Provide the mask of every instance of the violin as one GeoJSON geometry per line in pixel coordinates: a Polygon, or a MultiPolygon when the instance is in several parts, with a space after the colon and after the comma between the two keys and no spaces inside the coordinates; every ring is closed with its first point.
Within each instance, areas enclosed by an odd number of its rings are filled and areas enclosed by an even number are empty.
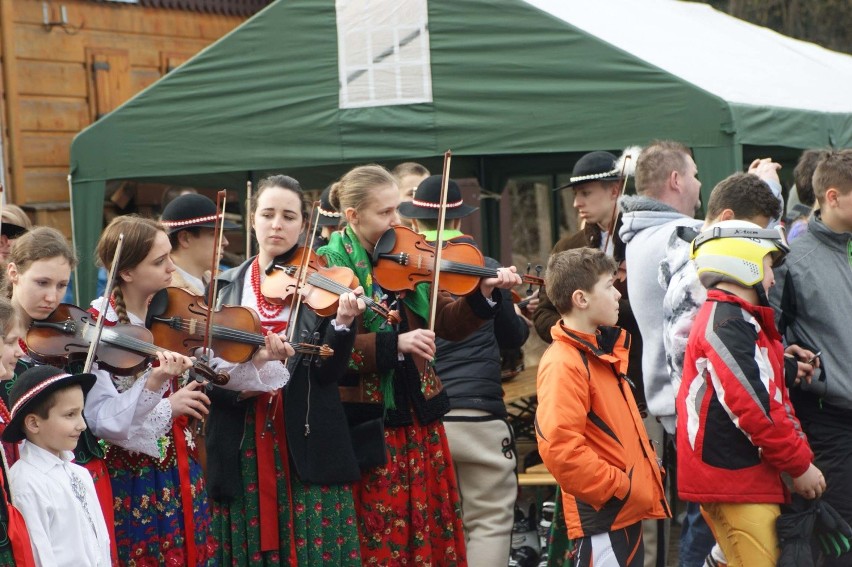
{"type": "MultiPolygon", "coordinates": [[[[203,298],[192,294],[181,288],[169,287],[156,293],[149,304],[146,325],[152,332],[154,343],[168,350],[190,354],[204,346],[204,331],[210,311],[203,298]]],[[[211,324],[211,348],[220,358],[233,363],[247,362],[265,342],[260,321],[257,314],[251,309],[241,306],[225,306],[212,314],[219,320],[228,321],[229,326],[211,324]]],[[[317,345],[309,343],[290,343],[296,352],[325,359],[333,355],[333,350],[327,345],[317,345]]]]}
{"type": "MultiPolygon", "coordinates": [[[[330,267],[326,265],[324,258],[316,256],[307,247],[299,247],[287,262],[274,261],[265,269],[267,276],[261,286],[261,293],[273,304],[284,304],[290,302],[299,285],[299,271],[304,262],[306,252],[311,255],[307,264],[307,279],[302,291],[302,301],[318,314],[327,317],[336,313],[340,295],[353,290],[360,284],[354,272],[346,266],[330,267]]],[[[401,320],[399,312],[388,309],[367,295],[360,296],[368,308],[391,324],[398,324],[401,320]]]]}
{"type": "MultiPolygon", "coordinates": [[[[519,309],[523,311],[529,304],[532,300],[537,298],[539,294],[533,294],[533,283],[529,283],[526,293],[526,297],[522,299],[519,293],[513,289],[511,291],[511,295],[513,303],[518,306],[519,309]]],[[[541,277],[541,273],[544,268],[540,265],[535,266],[536,278],[544,280],[541,277]]],[[[526,272],[528,276],[532,267],[531,263],[528,263],[526,272]]]]}
{"type": "MultiPolygon", "coordinates": [[[[89,312],[73,305],[63,303],[46,319],[33,321],[27,333],[26,341],[30,356],[38,363],[59,366],[85,359],[96,332],[96,317],[89,312]]],[[[135,374],[143,370],[158,351],[165,350],[152,343],[152,333],[147,329],[138,325],[118,324],[103,328],[95,353],[100,366],[117,375],[125,376],[135,374]]],[[[213,384],[224,385],[230,380],[227,374],[217,373],[205,364],[196,361],[192,369],[213,384]]]]}
{"type": "MultiPolygon", "coordinates": [[[[421,235],[407,227],[396,226],[384,233],[376,243],[372,256],[373,274],[381,287],[391,291],[414,290],[418,283],[431,282],[435,264],[435,248],[421,235]]],[[[482,278],[497,277],[496,269],[485,267],[483,254],[474,246],[467,243],[443,242],[440,272],[439,289],[457,296],[464,296],[475,290],[482,278]]],[[[541,277],[525,274],[520,277],[524,283],[542,287],[545,281],[541,277]]]]}

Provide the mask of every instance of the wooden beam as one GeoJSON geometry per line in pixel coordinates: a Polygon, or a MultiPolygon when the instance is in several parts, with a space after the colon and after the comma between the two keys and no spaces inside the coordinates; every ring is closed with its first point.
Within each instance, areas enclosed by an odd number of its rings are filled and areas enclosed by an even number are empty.
{"type": "Polygon", "coordinates": [[[18,191],[22,191],[23,183],[23,165],[21,155],[17,148],[20,143],[20,125],[18,117],[19,102],[18,97],[18,88],[14,42],[14,0],[0,0],[0,39],[3,53],[2,70],[6,97],[5,104],[5,122],[8,133],[8,150],[11,184],[6,190],[8,191],[7,200],[16,203],[18,191]]]}

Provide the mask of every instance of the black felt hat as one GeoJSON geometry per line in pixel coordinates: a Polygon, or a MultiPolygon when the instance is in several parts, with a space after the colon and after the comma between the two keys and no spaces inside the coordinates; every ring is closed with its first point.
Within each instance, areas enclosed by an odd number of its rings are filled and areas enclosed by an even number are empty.
{"type": "MultiPolygon", "coordinates": [[[[163,211],[161,217],[161,223],[166,229],[169,234],[185,229],[194,227],[205,228],[215,228],[217,206],[211,199],[203,195],[190,193],[181,195],[170,202],[163,211]]],[[[224,230],[235,230],[241,228],[237,223],[224,219],[224,230]]]]}
{"type": "Polygon", "coordinates": [[[320,204],[317,210],[319,217],[318,222],[319,226],[332,226],[337,227],[343,220],[343,215],[332,206],[330,202],[329,197],[331,186],[328,186],[322,193],[320,197],[320,204]]]}
{"type": "MultiPolygon", "coordinates": [[[[19,224],[18,216],[8,207],[3,209],[2,218],[0,218],[0,222],[2,222],[2,230],[0,230],[0,234],[10,239],[18,238],[29,230],[27,227],[19,224]]],[[[19,208],[18,210],[21,214],[25,214],[19,208]]]]}
{"type": "Polygon", "coordinates": [[[22,373],[14,383],[9,394],[9,401],[11,418],[2,435],[2,440],[11,443],[15,443],[24,439],[23,426],[24,419],[40,401],[58,389],[64,388],[74,384],[79,384],[83,389],[84,397],[96,382],[96,375],[89,373],[73,375],[49,365],[34,366],[22,373]]]}
{"type": "MultiPolygon", "coordinates": [[[[421,182],[415,191],[413,200],[400,203],[398,208],[400,216],[416,219],[438,219],[442,179],[442,175],[432,175],[421,182]]],[[[468,205],[463,202],[460,188],[454,180],[450,179],[448,182],[447,201],[445,219],[463,218],[479,209],[468,205]]]]}
{"type": "Polygon", "coordinates": [[[26,228],[13,223],[8,221],[4,219],[2,222],[2,228],[0,229],[0,233],[10,239],[14,239],[19,237],[28,231],[26,228]]]}
{"type": "Polygon", "coordinates": [[[596,181],[608,181],[620,179],[621,175],[617,163],[617,157],[607,151],[596,151],[584,155],[578,160],[573,169],[572,174],[567,184],[562,185],[555,190],[576,186],[584,183],[596,181]]]}

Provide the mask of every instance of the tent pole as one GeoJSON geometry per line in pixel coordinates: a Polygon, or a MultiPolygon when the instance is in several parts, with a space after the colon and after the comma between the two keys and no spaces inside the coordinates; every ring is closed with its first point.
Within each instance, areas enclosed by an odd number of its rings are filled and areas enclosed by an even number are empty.
{"type": "Polygon", "coordinates": [[[714,147],[697,147],[693,148],[694,157],[702,184],[701,189],[701,196],[702,206],[706,207],[710,192],[717,183],[733,173],[743,171],[743,149],[741,144],[735,143],[731,140],[730,144],[714,147]]]}
{"type": "MultiPolygon", "coordinates": [[[[72,242],[72,249],[77,251],[77,234],[75,220],[75,208],[73,194],[73,186],[71,172],[67,176],[67,181],[68,189],[71,224],[72,242]]],[[[80,305],[79,265],[79,261],[73,272],[74,294],[74,305],[80,305]]]]}

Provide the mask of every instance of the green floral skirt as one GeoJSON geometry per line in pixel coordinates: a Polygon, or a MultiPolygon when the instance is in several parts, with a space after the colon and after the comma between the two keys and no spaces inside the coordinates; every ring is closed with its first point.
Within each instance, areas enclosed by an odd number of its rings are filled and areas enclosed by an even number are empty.
{"type": "Polygon", "coordinates": [[[218,549],[218,564],[222,566],[291,566],[291,550],[295,551],[298,567],[307,567],[323,565],[360,566],[359,540],[352,491],[349,485],[320,486],[302,484],[293,473],[289,490],[284,458],[278,438],[273,445],[278,501],[278,532],[279,550],[261,552],[261,522],[258,483],[258,462],[255,438],[255,410],[253,406],[247,411],[240,463],[243,491],[231,502],[213,502],[213,532],[220,545],[218,549]],[[291,531],[291,513],[294,527],[291,531]]]}

